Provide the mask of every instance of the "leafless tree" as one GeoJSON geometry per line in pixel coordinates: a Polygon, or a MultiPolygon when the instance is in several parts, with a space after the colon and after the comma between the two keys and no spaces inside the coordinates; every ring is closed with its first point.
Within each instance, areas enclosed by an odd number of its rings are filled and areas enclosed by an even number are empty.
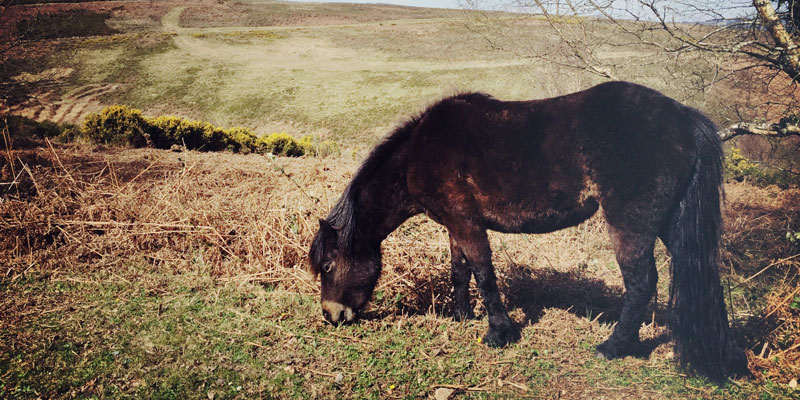
{"type": "Polygon", "coordinates": [[[684,101],[704,102],[712,92],[729,106],[725,116],[730,128],[721,134],[725,140],[748,134],[777,137],[800,137],[800,127],[795,116],[800,114],[800,102],[797,97],[800,72],[800,0],[513,0],[506,3],[504,9],[518,12],[501,14],[481,11],[493,4],[483,0],[467,0],[468,6],[476,11],[472,28],[481,34],[494,48],[592,75],[599,80],[632,79],[661,88],[684,101]],[[518,32],[537,25],[548,27],[549,35],[558,39],[547,46],[533,43],[518,32]]]}

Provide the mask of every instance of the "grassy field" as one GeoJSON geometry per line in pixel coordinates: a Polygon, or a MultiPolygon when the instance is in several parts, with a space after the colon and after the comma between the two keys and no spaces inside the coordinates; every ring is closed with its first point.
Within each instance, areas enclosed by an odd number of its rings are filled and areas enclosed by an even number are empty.
{"type": "MultiPolygon", "coordinates": [[[[312,134],[352,145],[373,144],[398,121],[440,98],[461,91],[483,91],[507,100],[547,97],[583,89],[601,81],[596,76],[577,70],[562,70],[550,63],[522,56],[533,49],[553,49],[554,55],[563,52],[540,20],[493,14],[502,21],[507,46],[500,50],[484,38],[488,28],[484,19],[463,11],[355,4],[277,3],[268,1],[187,3],[161,1],[151,2],[87,3],[86,7],[107,16],[112,34],[81,39],[64,39],[69,45],[62,48],[71,72],[63,92],[44,97],[50,101],[22,112],[39,119],[79,122],[86,113],[99,110],[104,105],[121,103],[143,110],[147,115],[170,114],[205,120],[222,126],[243,125],[263,133],[286,130],[290,133],[312,134]],[[83,95],[85,88],[106,87],[102,92],[83,95]],[[69,112],[59,112],[58,108],[69,108],[69,112]]],[[[720,96],[730,99],[722,88],[699,99],[679,93],[656,66],[639,66],[620,75],[644,83],[700,106],[720,96]]],[[[610,49],[597,57],[635,58],[637,49],[610,49]]],[[[78,27],[87,20],[97,21],[95,13],[72,18],[78,27]]],[[[715,117],[724,118],[727,111],[713,111],[715,117]]],[[[689,56],[686,63],[687,72],[693,67],[689,56]]]]}
{"type": "MultiPolygon", "coordinates": [[[[490,53],[481,38],[464,27],[467,14],[453,11],[364,5],[260,4],[227,3],[198,5],[158,2],[158,8],[143,19],[139,14],[145,12],[134,8],[116,11],[109,22],[118,34],[83,40],[75,50],[69,89],[93,85],[118,85],[116,90],[103,93],[86,112],[96,111],[101,104],[123,103],[144,110],[146,114],[171,114],[207,120],[219,125],[244,125],[263,133],[283,130],[306,133],[354,144],[373,143],[398,121],[436,99],[463,90],[482,90],[507,98],[531,98],[545,94],[527,61],[490,53]]],[[[73,113],[73,123],[83,116],[73,113]]]]}
{"type": "MultiPolygon", "coordinates": [[[[319,305],[319,285],[307,273],[306,253],[319,218],[325,216],[357,168],[364,152],[399,121],[436,99],[459,90],[482,90],[508,100],[550,96],[588,86],[595,79],[534,64],[509,52],[492,51],[475,31],[468,15],[453,11],[367,5],[314,5],[254,1],[210,3],[145,1],[77,4],[107,14],[111,35],[59,39],[57,48],[71,54],[65,89],[44,96],[50,104],[17,110],[32,117],[78,122],[87,113],[117,102],[139,108],[150,116],[170,114],[206,120],[222,126],[244,125],[261,133],[284,131],[299,137],[310,134],[354,148],[334,158],[294,158],[105,147],[82,143],[63,145],[18,138],[0,151],[0,398],[472,398],[632,398],[787,399],[799,396],[791,381],[800,377],[800,349],[796,346],[800,323],[800,248],[786,235],[800,230],[800,192],[745,183],[727,183],[726,230],[723,240],[723,279],[738,340],[747,349],[753,375],[719,385],[677,369],[665,322],[670,269],[663,245],[655,251],[660,281],[650,320],[640,328],[649,356],[606,361],[594,358],[594,347],[611,333],[622,301],[622,282],[603,221],[597,217],[573,228],[546,235],[490,235],[501,291],[513,318],[523,327],[521,340],[503,349],[490,349],[479,341],[486,329],[486,318],[458,323],[451,318],[448,238],[444,228],[421,216],[410,219],[383,243],[384,273],[363,321],[335,328],[323,323],[319,305]]],[[[536,30],[530,45],[547,46],[551,40],[536,30]]]]}

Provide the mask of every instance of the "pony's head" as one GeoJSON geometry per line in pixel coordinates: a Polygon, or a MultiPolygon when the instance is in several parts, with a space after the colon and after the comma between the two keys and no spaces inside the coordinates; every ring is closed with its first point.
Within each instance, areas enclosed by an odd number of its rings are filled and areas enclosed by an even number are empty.
{"type": "Polygon", "coordinates": [[[327,321],[333,324],[352,322],[370,299],[381,271],[381,263],[380,250],[354,248],[350,246],[340,246],[338,233],[327,221],[321,219],[319,223],[320,227],[315,236],[309,252],[310,266],[312,274],[319,276],[321,284],[321,303],[323,315],[327,321]]]}

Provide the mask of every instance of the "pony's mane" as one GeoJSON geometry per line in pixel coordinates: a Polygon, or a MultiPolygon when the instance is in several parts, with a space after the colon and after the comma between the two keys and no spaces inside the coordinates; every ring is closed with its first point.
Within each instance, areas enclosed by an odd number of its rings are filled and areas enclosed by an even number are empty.
{"type": "Polygon", "coordinates": [[[389,159],[402,142],[406,140],[419,122],[421,115],[410,119],[387,136],[370,153],[362,164],[326,219],[337,232],[337,242],[339,251],[345,254],[351,254],[355,233],[356,220],[355,203],[359,190],[366,184],[385,161],[389,159]]]}
{"type": "Polygon", "coordinates": [[[373,149],[362,164],[326,219],[331,226],[337,231],[337,243],[339,251],[345,254],[352,254],[357,225],[355,204],[359,191],[373,176],[383,163],[392,157],[401,143],[406,141],[414,129],[424,117],[441,105],[456,102],[465,102],[470,103],[490,99],[489,94],[477,93],[460,93],[443,99],[428,108],[420,114],[409,119],[384,138],[382,142],[373,149]]]}

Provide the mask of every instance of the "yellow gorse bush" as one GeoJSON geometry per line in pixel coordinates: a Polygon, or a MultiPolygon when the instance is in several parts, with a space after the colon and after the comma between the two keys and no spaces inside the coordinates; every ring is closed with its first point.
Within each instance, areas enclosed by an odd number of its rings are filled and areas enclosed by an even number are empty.
{"type": "Polygon", "coordinates": [[[740,181],[746,180],[760,186],[777,185],[784,188],[798,185],[798,177],[789,171],[772,168],[767,167],[744,156],[739,148],[733,146],[724,159],[724,167],[726,179],[740,181]]]}
{"type": "Polygon", "coordinates": [[[299,142],[284,132],[261,136],[257,141],[257,145],[261,153],[271,153],[276,155],[295,156],[313,152],[310,137],[303,137],[299,142]]]}
{"type": "Polygon", "coordinates": [[[151,146],[157,148],[167,149],[174,145],[184,146],[188,149],[204,151],[228,151],[246,153],[254,152],[264,154],[269,153],[285,156],[321,155],[326,156],[340,153],[335,142],[325,141],[316,144],[311,136],[306,136],[298,140],[285,132],[259,136],[246,127],[236,127],[224,129],[203,121],[189,120],[172,116],[164,116],[149,118],[142,116],[142,111],[125,106],[116,105],[108,107],[100,112],[88,115],[81,130],[83,136],[96,143],[109,143],[127,145],[136,147],[151,146]]]}
{"type": "Polygon", "coordinates": [[[141,111],[124,106],[114,105],[106,108],[99,113],[93,113],[88,115],[84,120],[83,131],[86,137],[92,141],[98,143],[103,143],[124,144],[139,147],[143,146],[147,144],[147,137],[148,123],[141,113],[141,111]]]}

